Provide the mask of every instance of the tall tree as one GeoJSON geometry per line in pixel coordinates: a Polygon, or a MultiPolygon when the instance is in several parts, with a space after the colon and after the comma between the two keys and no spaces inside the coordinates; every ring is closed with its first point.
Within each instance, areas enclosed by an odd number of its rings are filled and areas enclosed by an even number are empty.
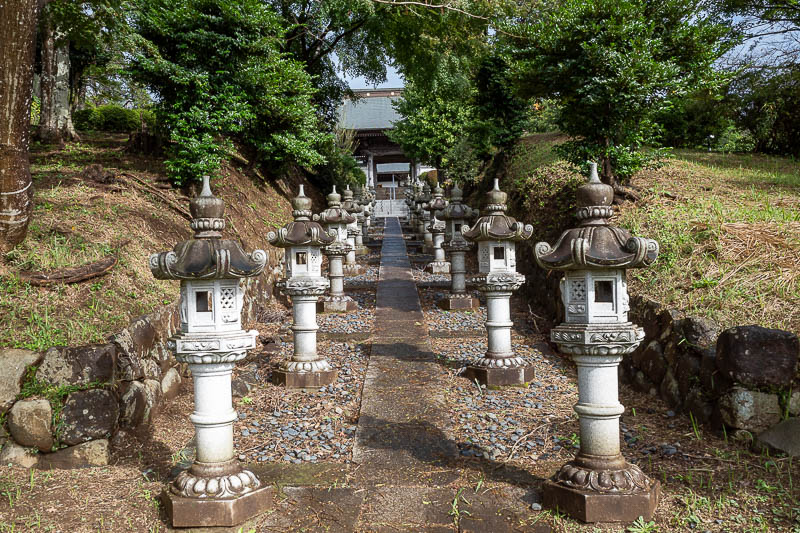
{"type": "Polygon", "coordinates": [[[714,68],[715,63],[733,44],[728,38],[730,28],[708,15],[699,1],[672,0],[565,0],[545,5],[530,21],[516,26],[514,31],[527,37],[514,43],[520,49],[518,70],[521,87],[533,96],[557,98],[563,106],[559,121],[560,129],[574,138],[566,147],[567,156],[578,165],[592,158],[600,164],[602,180],[622,191],[617,181],[629,176],[648,161],[642,151],[649,139],[649,126],[653,114],[671,98],[705,87],[714,87],[722,77],[714,68]]]}
{"type": "Polygon", "coordinates": [[[36,30],[41,0],[0,0],[0,63],[0,252],[6,252],[25,238],[32,208],[33,193],[29,159],[29,131],[36,30]]]}

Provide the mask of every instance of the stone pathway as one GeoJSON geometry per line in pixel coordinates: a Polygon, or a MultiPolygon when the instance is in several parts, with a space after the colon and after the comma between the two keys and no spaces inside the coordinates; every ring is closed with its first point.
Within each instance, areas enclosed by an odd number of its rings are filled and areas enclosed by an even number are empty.
{"type": "Polygon", "coordinates": [[[525,472],[507,471],[489,463],[461,457],[456,443],[451,436],[452,423],[445,405],[443,380],[447,377],[447,368],[437,363],[426,326],[404,239],[397,218],[388,218],[385,223],[376,300],[376,309],[371,351],[362,393],[361,408],[351,465],[325,463],[296,465],[256,463],[250,466],[262,480],[275,486],[274,507],[255,519],[230,531],[423,532],[463,532],[550,531],[549,527],[532,522],[530,509],[531,484],[541,481],[525,472]],[[487,483],[500,481],[490,491],[483,487],[484,478],[487,483]]]}

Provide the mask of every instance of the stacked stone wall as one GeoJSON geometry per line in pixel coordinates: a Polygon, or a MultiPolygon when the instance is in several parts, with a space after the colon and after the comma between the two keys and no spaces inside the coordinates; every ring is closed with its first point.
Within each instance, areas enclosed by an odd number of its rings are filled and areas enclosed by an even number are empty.
{"type": "MultiPolygon", "coordinates": [[[[178,302],[133,320],[129,326],[110,337],[106,343],[69,347],[54,347],[40,353],[17,349],[0,349],[0,464],[14,464],[27,467],[68,468],[108,464],[114,438],[122,432],[144,431],[159,409],[178,394],[183,380],[189,377],[188,365],[179,365],[167,347],[167,341],[179,328],[178,302]]],[[[255,323],[263,306],[273,295],[274,282],[281,269],[283,250],[270,249],[267,267],[262,275],[243,281],[245,292],[242,320],[244,324],[255,323]]]]}

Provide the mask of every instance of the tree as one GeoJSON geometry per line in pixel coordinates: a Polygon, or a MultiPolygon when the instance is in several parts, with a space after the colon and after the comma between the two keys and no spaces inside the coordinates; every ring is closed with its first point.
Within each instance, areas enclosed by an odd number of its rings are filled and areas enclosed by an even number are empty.
{"type": "Polygon", "coordinates": [[[39,0],[16,0],[0,2],[0,64],[0,252],[6,252],[25,238],[32,208],[33,193],[29,159],[29,131],[36,29],[40,7],[39,0]]]}
{"type": "Polygon", "coordinates": [[[176,182],[198,179],[204,174],[216,173],[230,141],[237,140],[250,152],[251,165],[269,161],[275,171],[291,160],[309,166],[323,161],[316,148],[326,136],[320,129],[311,100],[314,94],[310,78],[300,63],[280,53],[279,47],[284,35],[281,20],[271,7],[258,0],[139,0],[133,21],[140,38],[139,48],[134,55],[131,73],[135,80],[147,85],[158,98],[157,115],[171,141],[167,163],[169,173],[176,182]]]}
{"type": "Polygon", "coordinates": [[[393,104],[403,118],[394,124],[394,128],[388,132],[389,139],[400,144],[407,156],[420,162],[432,165],[441,171],[445,170],[451,162],[450,157],[459,142],[466,134],[472,115],[471,99],[473,91],[468,79],[460,75],[453,75],[451,69],[442,68],[429,79],[430,86],[418,84],[415,80],[408,81],[401,98],[393,104]]]}
{"type": "Polygon", "coordinates": [[[515,32],[526,37],[514,43],[520,48],[517,67],[520,86],[531,96],[558,98],[562,106],[559,122],[560,129],[574,138],[563,149],[573,163],[581,164],[589,158],[599,161],[603,181],[619,189],[618,179],[625,179],[647,162],[647,154],[642,152],[652,133],[652,115],[671,99],[701,88],[715,88],[724,76],[713,69],[715,61],[731,47],[730,28],[705,12],[700,3],[681,0],[566,0],[546,5],[528,22],[515,26],[515,32]]]}

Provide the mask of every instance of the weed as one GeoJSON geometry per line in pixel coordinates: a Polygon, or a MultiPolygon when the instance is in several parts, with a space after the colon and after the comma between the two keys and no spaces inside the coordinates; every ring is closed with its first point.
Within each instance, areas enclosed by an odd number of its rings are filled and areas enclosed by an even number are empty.
{"type": "Polygon", "coordinates": [[[654,521],[645,522],[644,518],[640,515],[626,530],[627,533],[654,533],[660,530],[654,521]]]}

